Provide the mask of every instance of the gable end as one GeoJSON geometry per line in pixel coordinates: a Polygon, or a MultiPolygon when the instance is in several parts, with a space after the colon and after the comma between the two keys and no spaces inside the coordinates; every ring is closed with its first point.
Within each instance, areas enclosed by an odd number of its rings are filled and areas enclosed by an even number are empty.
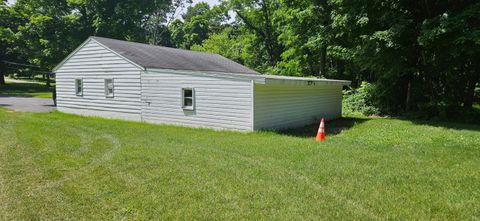
{"type": "Polygon", "coordinates": [[[105,49],[111,52],[128,62],[142,70],[145,70],[145,68],[134,62],[123,56],[119,54],[113,50],[109,48],[103,44],[97,41],[92,37],[90,37],[86,40],[72,52],[57,65],[52,69],[52,72],[55,72],[61,67],[73,56],[81,49],[91,41],[93,41],[105,49]]]}

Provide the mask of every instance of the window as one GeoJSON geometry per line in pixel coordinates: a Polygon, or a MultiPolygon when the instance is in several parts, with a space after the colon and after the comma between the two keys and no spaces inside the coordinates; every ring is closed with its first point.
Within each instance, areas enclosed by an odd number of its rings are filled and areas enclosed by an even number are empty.
{"type": "Polygon", "coordinates": [[[83,94],[83,80],[81,79],[75,79],[75,92],[77,96],[82,96],[83,94]]]}
{"type": "Polygon", "coordinates": [[[194,96],[194,89],[192,88],[182,88],[182,108],[185,109],[190,110],[194,110],[194,103],[195,105],[194,96]]]}
{"type": "Polygon", "coordinates": [[[105,79],[105,96],[108,97],[113,97],[114,95],[114,90],[113,79],[105,79]]]}

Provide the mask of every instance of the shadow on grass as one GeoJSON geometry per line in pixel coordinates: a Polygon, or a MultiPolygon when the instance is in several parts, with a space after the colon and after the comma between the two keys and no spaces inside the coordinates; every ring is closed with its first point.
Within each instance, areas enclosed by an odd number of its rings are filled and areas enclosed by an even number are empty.
{"type": "MultiPolygon", "coordinates": [[[[325,130],[326,134],[330,135],[334,135],[339,133],[344,130],[350,129],[352,127],[356,124],[363,123],[371,119],[365,118],[353,118],[347,117],[349,118],[342,118],[326,122],[325,125],[325,130]]],[[[319,123],[315,123],[317,124],[313,124],[306,126],[276,131],[275,132],[279,134],[298,137],[305,138],[312,138],[316,136],[319,127],[319,123]]]]}
{"type": "Polygon", "coordinates": [[[424,125],[437,127],[441,127],[449,129],[461,130],[465,130],[480,131],[480,123],[474,122],[469,123],[463,122],[448,121],[438,120],[426,120],[404,119],[410,121],[415,124],[420,125],[424,125]]]}
{"type": "Polygon", "coordinates": [[[437,127],[441,127],[450,129],[463,130],[467,130],[480,131],[480,104],[475,104],[471,110],[459,110],[448,117],[430,116],[417,117],[413,116],[403,116],[398,119],[406,120],[418,125],[425,125],[437,127]]]}
{"type": "Polygon", "coordinates": [[[47,87],[44,85],[36,83],[27,83],[11,82],[7,82],[6,85],[0,85],[0,96],[8,96],[29,97],[33,97],[35,93],[50,93],[52,92],[52,88],[47,87]]]}

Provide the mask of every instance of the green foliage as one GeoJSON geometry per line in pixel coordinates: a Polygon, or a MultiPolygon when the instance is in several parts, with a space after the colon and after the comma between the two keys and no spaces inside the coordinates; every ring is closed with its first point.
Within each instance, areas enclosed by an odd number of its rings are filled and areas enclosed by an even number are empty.
{"type": "Polygon", "coordinates": [[[375,85],[367,82],[362,82],[359,88],[355,89],[349,89],[343,91],[343,102],[342,107],[343,115],[348,116],[356,116],[361,115],[366,116],[379,115],[381,110],[377,107],[378,105],[377,94],[378,90],[375,85]]]}
{"type": "Polygon", "coordinates": [[[237,15],[236,19],[245,27],[246,37],[244,40],[249,46],[248,51],[260,61],[254,61],[253,64],[256,64],[255,68],[261,72],[274,73],[274,68],[277,62],[281,61],[281,55],[284,49],[283,45],[279,38],[281,32],[280,28],[275,20],[275,14],[280,6],[280,2],[276,0],[257,0],[253,1],[245,0],[232,0],[228,2],[230,7],[237,15]]]}
{"type": "MultiPolygon", "coordinates": [[[[15,56],[1,58],[6,60],[38,66],[43,71],[49,71],[89,36],[95,35],[142,42],[162,43],[168,45],[170,41],[168,31],[165,25],[157,25],[166,20],[165,15],[172,10],[171,5],[181,0],[142,1],[130,0],[113,1],[81,0],[46,0],[42,1],[32,0],[19,0],[14,4],[8,7],[2,2],[1,8],[2,12],[1,23],[6,25],[1,27],[0,31],[2,46],[6,46],[9,52],[15,56]],[[8,44],[2,41],[8,40],[8,44]]],[[[15,72],[22,72],[26,68],[13,66],[15,72]]]]}
{"type": "MultiPolygon", "coordinates": [[[[19,0],[11,7],[2,2],[0,22],[7,25],[0,26],[0,51],[6,60],[38,65],[43,70],[49,70],[90,35],[95,35],[221,54],[262,73],[298,76],[315,76],[351,80],[355,87],[363,81],[375,83],[376,106],[382,113],[399,114],[407,112],[455,113],[451,111],[428,111],[432,109],[471,109],[478,99],[476,88],[480,81],[480,63],[476,60],[480,52],[480,3],[472,0],[448,1],[353,0],[226,0],[213,7],[205,3],[191,4],[178,20],[174,15],[192,0],[162,0],[148,1],[126,0],[113,1],[101,0],[19,0]]],[[[27,73],[32,71],[27,68],[9,70],[5,64],[0,63],[0,73],[27,73]]]]}
{"type": "Polygon", "coordinates": [[[191,47],[191,50],[215,53],[229,58],[239,63],[245,63],[242,53],[245,49],[241,43],[240,43],[237,35],[237,31],[233,30],[233,28],[225,28],[222,32],[213,34],[207,39],[205,39],[201,45],[196,44],[191,47]]]}
{"type": "Polygon", "coordinates": [[[480,84],[479,82],[476,86],[474,94],[475,98],[475,99],[480,105],[480,84]]]}
{"type": "Polygon", "coordinates": [[[221,23],[228,18],[228,14],[224,5],[218,5],[211,8],[208,3],[201,2],[193,6],[189,6],[184,14],[182,14],[183,22],[176,18],[169,27],[169,28],[172,33],[172,39],[175,45],[180,48],[189,49],[194,45],[200,45],[204,40],[208,39],[211,34],[215,34],[221,32],[223,28],[221,23]]]}
{"type": "Polygon", "coordinates": [[[172,21],[168,28],[171,34],[171,38],[177,48],[185,48],[185,32],[183,28],[184,27],[184,23],[179,19],[174,19],[176,20],[172,21]]]}
{"type": "Polygon", "coordinates": [[[142,21],[147,21],[155,15],[161,15],[160,19],[153,20],[157,22],[162,22],[164,18],[165,14],[169,12],[169,7],[172,3],[172,1],[163,0],[149,1],[125,0],[117,1],[80,0],[76,1],[71,1],[70,5],[73,9],[77,9],[83,22],[82,27],[86,29],[89,33],[93,33],[102,36],[141,42],[146,42],[146,33],[142,21]]]}
{"type": "Polygon", "coordinates": [[[5,60],[16,61],[18,56],[14,51],[15,43],[15,33],[17,30],[18,24],[20,20],[18,13],[10,7],[9,8],[3,0],[0,4],[0,56],[0,85],[3,85],[5,83],[4,76],[10,72],[7,68],[7,64],[3,61],[5,60]]]}
{"type": "Polygon", "coordinates": [[[345,32],[349,31],[354,43],[355,55],[352,61],[366,75],[358,77],[374,82],[378,85],[379,99],[382,106],[390,112],[395,113],[403,111],[420,111],[424,107],[449,106],[468,108],[472,106],[473,92],[474,85],[480,80],[479,67],[472,62],[473,54],[478,54],[478,44],[474,39],[475,33],[479,32],[478,17],[478,8],[480,4],[467,1],[452,2],[447,4],[441,4],[437,2],[419,1],[412,4],[399,1],[370,1],[362,6],[363,10],[356,11],[358,5],[351,5],[346,0],[340,6],[346,6],[335,10],[345,15],[340,17],[342,21],[338,29],[345,32]],[[368,22],[359,26],[359,17],[369,16],[368,22]]]}

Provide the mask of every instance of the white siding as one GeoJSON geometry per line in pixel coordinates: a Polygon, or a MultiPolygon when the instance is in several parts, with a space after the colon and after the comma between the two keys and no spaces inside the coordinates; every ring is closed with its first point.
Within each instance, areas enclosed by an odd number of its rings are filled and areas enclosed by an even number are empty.
{"type": "Polygon", "coordinates": [[[90,40],[67,60],[56,72],[57,110],[64,112],[113,118],[132,120],[141,120],[141,98],[140,69],[126,60],[105,48],[93,40],[90,40]],[[104,83],[105,78],[110,78],[114,79],[114,98],[105,98],[104,83]],[[75,79],[83,79],[83,96],[77,96],[75,93],[75,79]]]}
{"type": "Polygon", "coordinates": [[[329,120],[341,116],[341,102],[342,96],[341,85],[335,85],[331,82],[318,83],[295,79],[278,79],[271,77],[262,81],[259,76],[249,76],[212,73],[197,73],[186,71],[164,70],[155,70],[143,71],[137,66],[113,52],[105,48],[94,40],[90,39],[65,62],[56,71],[57,107],[59,111],[84,115],[170,124],[219,129],[229,129],[250,131],[254,129],[277,129],[300,126],[318,121],[320,117],[325,117],[329,120]],[[195,110],[184,110],[181,105],[181,88],[193,88],[195,92],[195,110]],[[104,80],[108,78],[114,79],[114,98],[105,97],[104,80]],[[77,96],[75,92],[75,79],[83,79],[83,96],[77,96]],[[257,80],[257,84],[252,83],[257,80]]]}
{"type": "Polygon", "coordinates": [[[172,124],[219,129],[252,130],[252,84],[250,80],[239,80],[216,77],[200,76],[176,71],[164,70],[165,71],[146,72],[142,74],[142,114],[143,120],[148,122],[172,124]],[[191,111],[182,109],[181,102],[181,88],[194,88],[195,92],[195,110],[191,111]]]}
{"type": "Polygon", "coordinates": [[[328,120],[340,117],[341,113],[342,87],[341,85],[271,85],[255,84],[254,117],[254,129],[278,129],[301,126],[317,122],[322,116],[328,120]]]}

